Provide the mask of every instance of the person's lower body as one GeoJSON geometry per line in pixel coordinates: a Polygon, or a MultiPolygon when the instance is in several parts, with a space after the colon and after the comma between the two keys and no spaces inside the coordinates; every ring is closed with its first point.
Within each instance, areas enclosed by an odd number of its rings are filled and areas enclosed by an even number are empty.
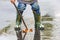
{"type": "MultiPolygon", "coordinates": [[[[30,4],[32,8],[33,14],[34,14],[34,20],[35,20],[35,35],[34,38],[36,38],[36,39],[33,40],[40,40],[40,30],[39,29],[42,29],[40,27],[42,27],[41,25],[41,16],[39,11],[41,10],[39,9],[39,5],[37,4],[37,2],[30,4]],[[36,34],[38,34],[36,35],[36,34]],[[37,37],[37,38],[36,38],[37,37]]],[[[16,29],[20,29],[21,32],[21,28],[20,28],[21,22],[22,22],[21,16],[19,15],[19,13],[17,13],[17,18],[16,18],[16,29]]],[[[20,3],[18,4],[18,9],[20,12],[22,14],[26,7],[26,4],[20,3]]],[[[44,29],[44,26],[43,29],[44,29]]]]}
{"type": "MultiPolygon", "coordinates": [[[[41,17],[40,10],[39,6],[37,2],[30,4],[31,5],[34,16],[35,24],[35,28],[37,28],[41,30],[43,28],[44,29],[43,25],[41,23],[41,17]]],[[[20,15],[21,14],[17,13],[16,22],[16,27],[18,27],[19,28],[21,24],[22,20],[20,15]]],[[[20,3],[18,5],[18,10],[19,10],[22,15],[23,13],[23,12],[26,8],[26,4],[20,3]]]]}

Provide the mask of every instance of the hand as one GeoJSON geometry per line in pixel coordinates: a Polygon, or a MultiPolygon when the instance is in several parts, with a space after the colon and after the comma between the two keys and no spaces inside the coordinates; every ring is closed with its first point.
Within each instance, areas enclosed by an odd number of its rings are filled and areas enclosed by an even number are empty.
{"type": "Polygon", "coordinates": [[[9,0],[12,2],[10,3],[15,3],[16,0],[9,0]]]}

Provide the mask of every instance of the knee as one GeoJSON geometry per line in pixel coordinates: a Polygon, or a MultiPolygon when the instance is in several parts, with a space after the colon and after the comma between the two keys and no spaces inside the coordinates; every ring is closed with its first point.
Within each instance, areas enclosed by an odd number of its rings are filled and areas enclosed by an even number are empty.
{"type": "Polygon", "coordinates": [[[20,11],[24,11],[26,7],[26,4],[19,3],[18,6],[18,10],[20,11]]]}
{"type": "Polygon", "coordinates": [[[31,4],[32,8],[32,10],[39,10],[39,6],[37,2],[31,4]]]}

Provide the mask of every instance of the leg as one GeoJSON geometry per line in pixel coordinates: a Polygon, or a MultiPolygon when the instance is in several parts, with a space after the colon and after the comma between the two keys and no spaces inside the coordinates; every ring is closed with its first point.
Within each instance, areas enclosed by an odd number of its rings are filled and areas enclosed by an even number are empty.
{"type": "Polygon", "coordinates": [[[41,16],[39,11],[39,7],[37,3],[32,3],[34,4],[31,4],[34,16],[35,24],[35,28],[38,28],[40,25],[40,17],[41,19],[40,15],[41,16]]]}
{"type": "Polygon", "coordinates": [[[34,40],[40,40],[40,30],[39,30],[41,22],[41,16],[39,10],[40,12],[40,10],[39,6],[37,2],[31,4],[34,16],[35,24],[35,31],[34,40]]]}
{"type": "Polygon", "coordinates": [[[37,2],[31,4],[34,16],[35,24],[35,28],[37,28],[41,30],[45,29],[44,28],[44,27],[41,23],[41,15],[39,6],[37,2]]]}
{"type": "MultiPolygon", "coordinates": [[[[18,10],[19,10],[22,15],[23,13],[23,12],[26,8],[26,4],[19,3],[18,6],[18,10]]],[[[22,21],[21,18],[20,14],[17,12],[16,24],[18,28],[19,27],[20,27],[22,21]]]]}
{"type": "Polygon", "coordinates": [[[34,16],[35,24],[35,29],[34,40],[40,40],[40,30],[38,30],[38,28],[40,25],[40,16],[39,7],[37,3],[33,3],[31,4],[34,16]]]}
{"type": "Polygon", "coordinates": [[[20,14],[21,13],[22,14],[26,7],[26,4],[19,3],[18,5],[18,9],[20,13],[17,12],[16,24],[17,26],[15,28],[16,33],[18,40],[22,40],[22,32],[20,27],[22,20],[20,14]]]}

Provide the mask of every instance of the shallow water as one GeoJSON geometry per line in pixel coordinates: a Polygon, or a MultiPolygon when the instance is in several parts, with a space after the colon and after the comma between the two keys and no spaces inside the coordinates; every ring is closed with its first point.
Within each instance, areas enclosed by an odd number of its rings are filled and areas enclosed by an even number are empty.
{"type": "MultiPolygon", "coordinates": [[[[60,6],[59,5],[57,5],[57,3],[59,4],[59,2],[56,1],[54,1],[54,3],[52,1],[41,1],[41,8],[42,8],[42,13],[47,13],[47,12],[50,13],[50,12],[53,13],[51,10],[53,10],[54,11],[54,13],[58,13],[58,14],[55,14],[57,16],[56,18],[55,17],[53,21],[49,21],[50,22],[45,21],[41,23],[46,23],[46,22],[52,24],[53,26],[45,27],[45,30],[44,31],[41,31],[41,40],[60,40],[60,17],[59,17],[59,14],[60,14],[59,10],[60,11],[60,8],[59,8],[60,6]],[[49,7],[49,4],[47,4],[47,2],[50,2],[51,3],[49,7]],[[52,7],[54,7],[54,9],[50,9],[50,7],[52,8],[52,7]],[[46,7],[46,10],[45,10],[45,7],[46,7]],[[48,7],[46,7],[47,5],[48,7]],[[55,6],[56,3],[56,6],[55,6]],[[51,5],[51,4],[53,4],[51,5]],[[46,12],[46,11],[48,11],[46,12]],[[51,2],[52,2],[52,3],[51,2]],[[46,3],[46,4],[45,3],[46,3]],[[58,7],[57,7],[58,6],[58,7]]],[[[15,9],[12,4],[9,2],[8,1],[6,2],[6,1],[2,1],[2,0],[0,1],[0,4],[2,4],[2,5],[0,5],[0,8],[1,10],[0,10],[0,29],[2,29],[11,23],[12,25],[11,25],[11,28],[7,31],[7,33],[5,33],[3,32],[3,34],[2,35],[0,35],[0,40],[16,40],[17,38],[15,34],[14,27],[12,27],[13,23],[16,23],[14,22],[12,23],[12,21],[15,21],[15,17],[16,17],[16,12],[15,12],[15,9]],[[12,5],[12,6],[11,5],[12,5]],[[8,12],[7,12],[8,11],[8,12]],[[4,39],[3,39],[4,38],[4,39]]],[[[32,11],[31,12],[29,11],[28,12],[27,11],[23,13],[26,13],[26,14],[23,14],[25,20],[26,20],[26,24],[28,25],[29,29],[31,28],[33,29],[33,32],[30,33],[29,31],[26,36],[26,35],[25,40],[33,40],[34,37],[34,27],[33,26],[34,26],[34,21],[32,21],[33,20],[33,18],[31,20],[30,17],[33,17],[33,15],[31,14],[30,13],[32,13],[32,11]],[[27,13],[29,13],[29,15],[26,15],[27,13]],[[28,18],[30,19],[28,20],[28,18]],[[30,13],[29,12],[30,12],[30,13]],[[29,16],[29,17],[28,17],[29,16]],[[29,23],[30,22],[30,23],[29,23]]],[[[22,29],[24,29],[25,28],[24,25],[22,24],[22,29]]],[[[27,9],[29,8],[31,10],[29,7],[31,7],[29,5],[27,6],[28,7],[27,9]]],[[[53,16],[53,15],[51,14],[53,16]]]]}
{"type": "Polygon", "coordinates": [[[59,35],[60,31],[59,32],[60,28],[60,22],[59,24],[60,20],[59,22],[60,19],[55,19],[53,20],[55,21],[51,22],[53,26],[51,27],[52,26],[48,27],[44,27],[47,28],[43,31],[41,31],[41,39],[44,40],[60,40],[59,36],[60,38],[60,33],[59,35]]]}

